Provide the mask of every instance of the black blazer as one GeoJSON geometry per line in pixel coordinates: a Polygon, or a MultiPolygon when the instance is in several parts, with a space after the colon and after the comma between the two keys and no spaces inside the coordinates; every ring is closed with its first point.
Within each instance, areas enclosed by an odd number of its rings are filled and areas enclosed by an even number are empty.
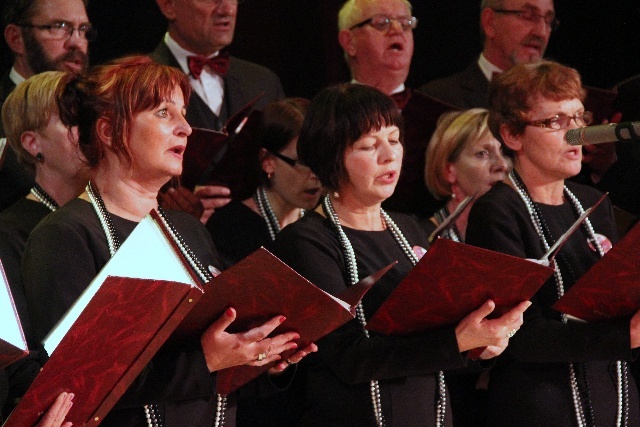
{"type": "Polygon", "coordinates": [[[481,70],[476,61],[473,61],[465,70],[447,77],[431,81],[420,87],[419,90],[424,93],[447,103],[463,109],[478,108],[489,108],[489,82],[481,70]]]}
{"type": "MultiPolygon", "coordinates": [[[[186,117],[191,126],[213,129],[220,129],[226,120],[260,93],[265,92],[264,96],[257,102],[255,108],[261,110],[269,102],[284,98],[285,94],[280,81],[276,74],[264,67],[232,56],[230,60],[230,64],[227,75],[224,79],[224,97],[220,117],[216,116],[202,99],[195,93],[191,95],[186,117]]],[[[158,63],[180,68],[179,64],[164,42],[163,40],[149,56],[158,63]]]]}
{"type": "MultiPolygon", "coordinates": [[[[33,186],[34,180],[21,164],[19,164],[14,150],[6,146],[4,155],[4,159],[0,164],[0,212],[10,206],[22,197],[29,193],[30,188],[33,186]]],[[[9,71],[0,79],[0,110],[10,92],[15,88],[15,85],[9,77],[9,71]]],[[[0,119],[0,137],[5,137],[4,127],[0,119]]]]}

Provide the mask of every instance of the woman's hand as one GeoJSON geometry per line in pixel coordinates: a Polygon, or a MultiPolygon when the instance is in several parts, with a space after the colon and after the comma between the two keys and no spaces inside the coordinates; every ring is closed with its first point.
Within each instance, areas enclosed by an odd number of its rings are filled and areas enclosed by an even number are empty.
{"type": "Polygon", "coordinates": [[[65,418],[73,404],[74,394],[64,392],[60,394],[45,413],[42,419],[35,427],[71,427],[73,423],[64,421],[65,418]]]}
{"type": "Polygon", "coordinates": [[[631,319],[630,324],[630,347],[633,349],[640,347],[640,310],[638,310],[631,319]]]}
{"type": "Polygon", "coordinates": [[[479,357],[483,359],[494,357],[502,353],[508,344],[508,340],[519,329],[523,322],[523,313],[532,303],[528,301],[522,302],[499,318],[491,319],[486,318],[495,308],[495,303],[491,300],[489,300],[478,309],[472,312],[461,321],[456,328],[456,336],[460,352],[462,352],[481,347],[487,347],[479,357]]]}
{"type": "Polygon", "coordinates": [[[292,355],[284,361],[278,363],[274,366],[268,370],[270,375],[277,375],[281,373],[288,367],[291,365],[299,363],[303,358],[309,354],[317,351],[318,347],[313,343],[303,349],[299,350],[292,355]]]}
{"type": "Polygon", "coordinates": [[[293,341],[300,338],[296,332],[284,333],[270,338],[266,337],[285,320],[285,316],[277,316],[257,327],[241,333],[231,334],[224,331],[236,318],[236,311],[232,308],[228,308],[220,318],[210,325],[200,338],[207,366],[211,372],[234,366],[242,365],[261,366],[281,359],[280,355],[284,350],[297,349],[297,344],[293,341]]]}

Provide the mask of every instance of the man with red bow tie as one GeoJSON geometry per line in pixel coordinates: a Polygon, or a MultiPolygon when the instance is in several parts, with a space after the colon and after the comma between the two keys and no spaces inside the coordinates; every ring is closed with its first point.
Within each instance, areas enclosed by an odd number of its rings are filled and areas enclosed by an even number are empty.
{"type": "MultiPolygon", "coordinates": [[[[262,66],[230,56],[226,48],[233,41],[238,5],[238,0],[213,0],[206,2],[195,0],[156,0],[161,12],[168,19],[168,30],[163,39],[157,47],[150,55],[156,62],[180,68],[189,76],[193,91],[186,114],[187,120],[192,127],[220,130],[227,119],[261,93],[265,93],[254,107],[261,110],[268,102],[285,97],[280,80],[273,72],[262,66]]],[[[196,193],[206,210],[201,219],[204,223],[214,210],[229,202],[229,190],[225,187],[207,185],[199,188],[196,193]]]]}
{"type": "Polygon", "coordinates": [[[414,49],[413,31],[418,23],[416,18],[412,16],[412,5],[406,0],[348,0],[340,10],[338,18],[338,38],[344,52],[346,61],[351,73],[352,82],[370,85],[391,96],[401,110],[405,121],[404,150],[402,171],[395,192],[383,205],[386,209],[417,214],[427,218],[440,207],[441,203],[430,194],[424,183],[424,171],[426,147],[434,130],[437,119],[443,112],[456,109],[437,100],[405,87],[405,82],[408,76],[414,49]]]}

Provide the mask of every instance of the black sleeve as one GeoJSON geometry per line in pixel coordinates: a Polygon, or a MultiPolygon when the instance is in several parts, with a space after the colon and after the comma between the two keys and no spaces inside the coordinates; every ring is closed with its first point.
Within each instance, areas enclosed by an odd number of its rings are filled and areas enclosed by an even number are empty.
{"type": "MultiPolygon", "coordinates": [[[[618,319],[607,321],[589,323],[574,321],[562,322],[557,315],[552,315],[551,307],[541,301],[540,290],[532,299],[532,305],[524,314],[524,323],[521,329],[511,340],[505,353],[517,359],[528,362],[556,362],[600,360],[630,360],[632,356],[630,346],[629,319],[618,319]]],[[[541,242],[532,226],[523,202],[517,198],[515,191],[511,190],[513,197],[503,197],[502,193],[491,191],[477,201],[471,209],[466,236],[466,243],[519,257],[539,259],[544,254],[541,242]]],[[[543,290],[553,286],[551,292],[555,292],[555,282],[552,278],[543,285],[543,290]]]]}
{"type": "MultiPolygon", "coordinates": [[[[434,373],[439,370],[463,367],[465,362],[458,349],[454,328],[446,328],[408,337],[384,336],[373,334],[368,338],[358,320],[355,319],[328,335],[317,343],[319,348],[317,355],[343,381],[350,384],[361,383],[366,381],[434,373]]],[[[297,227],[290,226],[279,234],[273,246],[274,253],[303,276],[325,291],[336,296],[347,287],[343,273],[344,263],[337,239],[328,228],[319,227],[299,233],[295,231],[297,227]]]]}

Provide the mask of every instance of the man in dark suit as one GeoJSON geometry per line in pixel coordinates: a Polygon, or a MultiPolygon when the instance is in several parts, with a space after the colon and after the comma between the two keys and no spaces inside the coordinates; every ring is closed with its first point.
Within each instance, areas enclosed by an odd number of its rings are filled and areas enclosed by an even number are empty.
{"type": "MultiPolygon", "coordinates": [[[[195,0],[156,0],[161,11],[168,21],[168,30],[163,39],[150,56],[157,62],[179,68],[189,75],[193,92],[189,104],[186,117],[191,126],[219,130],[227,119],[261,93],[265,93],[256,104],[255,108],[262,109],[268,102],[283,98],[284,93],[280,80],[273,72],[262,66],[230,56],[225,48],[233,41],[238,4],[238,0],[218,0],[206,2],[195,0]]],[[[225,187],[208,185],[200,188],[195,192],[206,209],[201,219],[204,223],[214,210],[229,202],[229,190],[225,187]]]]}
{"type": "Polygon", "coordinates": [[[520,63],[534,62],[543,58],[551,33],[557,24],[553,0],[482,0],[480,22],[484,39],[483,50],[478,60],[472,63],[464,70],[451,76],[429,82],[420,88],[422,92],[463,109],[478,107],[489,108],[489,83],[494,73],[500,73],[520,63]]]}
{"type": "Polygon", "coordinates": [[[406,0],[349,0],[341,8],[338,19],[339,32],[338,37],[351,73],[352,82],[370,85],[391,96],[401,109],[405,124],[403,166],[395,192],[383,205],[386,209],[417,214],[427,219],[441,205],[427,189],[424,183],[425,152],[440,113],[456,108],[405,87],[414,49],[413,30],[418,22],[412,15],[412,5],[406,0]]]}
{"type": "MultiPolygon", "coordinates": [[[[83,73],[88,68],[88,41],[93,35],[83,0],[3,0],[2,16],[5,39],[14,56],[14,63],[10,71],[3,75],[0,81],[0,103],[2,103],[17,84],[40,72],[56,70],[83,73]]],[[[0,170],[0,212],[28,193],[33,183],[33,179],[18,162],[13,150],[6,149],[4,163],[0,170]]],[[[4,131],[0,120],[0,137],[4,136],[4,131]]]]}

